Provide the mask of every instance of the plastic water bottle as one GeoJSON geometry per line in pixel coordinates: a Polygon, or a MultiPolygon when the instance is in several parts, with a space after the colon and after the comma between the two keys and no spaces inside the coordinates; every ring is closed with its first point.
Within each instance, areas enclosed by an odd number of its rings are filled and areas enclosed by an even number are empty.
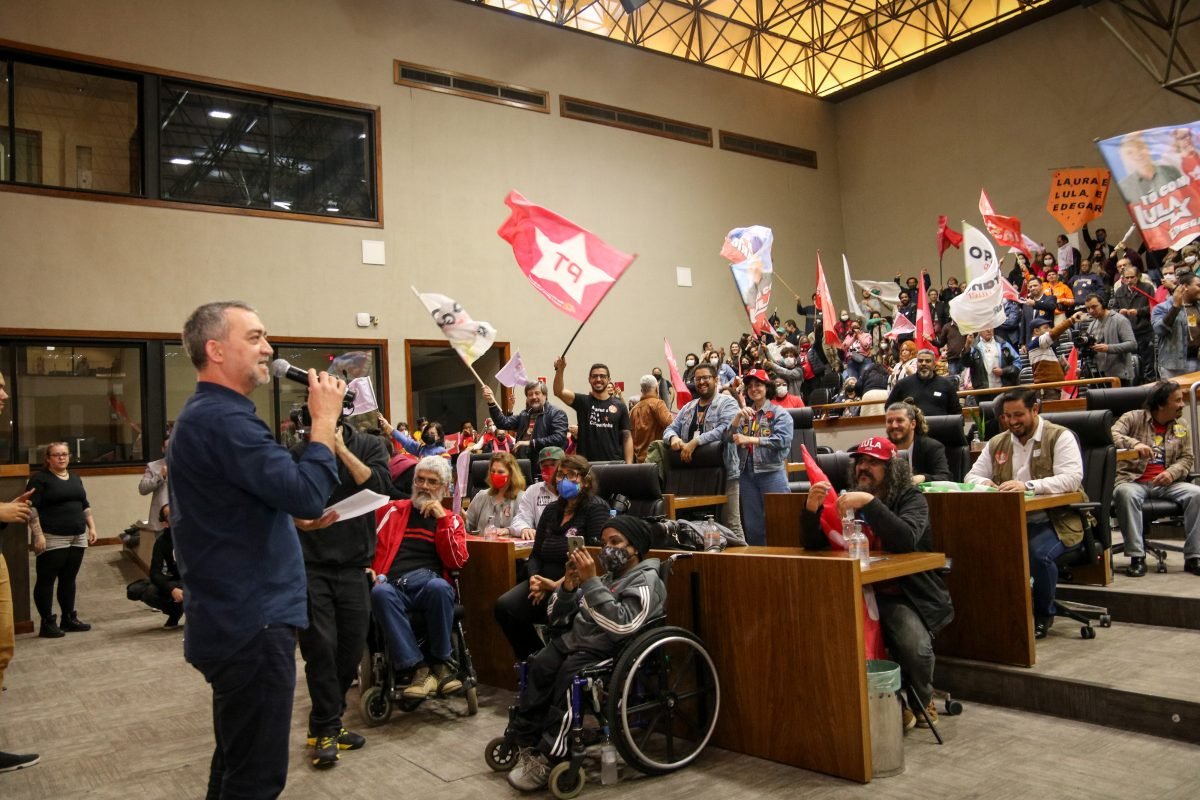
{"type": "Polygon", "coordinates": [[[484,530],[484,538],[487,540],[493,540],[497,538],[497,529],[495,525],[489,522],[484,530]]]}
{"type": "Polygon", "coordinates": [[[720,551],[722,548],[722,535],[712,515],[706,517],[702,527],[704,547],[705,551],[720,551]]]}
{"type": "Polygon", "coordinates": [[[601,756],[601,781],[602,785],[612,785],[618,783],[619,777],[616,748],[609,742],[602,745],[601,756]]]}

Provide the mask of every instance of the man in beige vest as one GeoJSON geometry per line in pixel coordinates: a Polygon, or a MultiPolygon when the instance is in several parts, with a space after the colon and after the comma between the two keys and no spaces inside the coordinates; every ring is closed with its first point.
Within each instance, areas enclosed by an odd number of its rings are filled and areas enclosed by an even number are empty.
{"type": "MultiPolygon", "coordinates": [[[[968,483],[997,487],[1000,491],[1023,492],[1041,495],[1078,491],[1081,487],[1083,472],[1081,452],[1076,437],[1066,429],[1040,418],[1035,392],[1018,387],[1002,395],[996,402],[1001,424],[1006,430],[990,440],[966,477],[968,483]]],[[[1055,611],[1054,597],[1058,574],[1056,558],[1083,540],[1082,523],[1077,513],[1062,509],[1052,509],[1048,512],[1034,512],[1027,515],[1027,526],[1030,573],[1033,580],[1033,608],[1036,639],[1044,638],[1052,625],[1055,611]]]]}

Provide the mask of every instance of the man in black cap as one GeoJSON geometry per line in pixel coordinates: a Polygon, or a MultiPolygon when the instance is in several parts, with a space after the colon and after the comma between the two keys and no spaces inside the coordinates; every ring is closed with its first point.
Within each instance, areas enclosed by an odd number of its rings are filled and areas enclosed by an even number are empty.
{"type": "Polygon", "coordinates": [[[602,532],[599,565],[607,574],[599,574],[596,559],[583,547],[569,553],[565,578],[549,600],[547,613],[550,629],[567,629],[529,659],[525,687],[510,729],[521,749],[519,762],[508,775],[509,784],[522,791],[532,791],[546,786],[553,763],[567,756],[570,719],[568,692],[572,678],[587,666],[613,656],[621,641],[637,633],[646,622],[665,613],[666,589],[659,575],[659,559],[645,559],[651,543],[651,525],[636,517],[621,515],[610,518],[602,532]]]}

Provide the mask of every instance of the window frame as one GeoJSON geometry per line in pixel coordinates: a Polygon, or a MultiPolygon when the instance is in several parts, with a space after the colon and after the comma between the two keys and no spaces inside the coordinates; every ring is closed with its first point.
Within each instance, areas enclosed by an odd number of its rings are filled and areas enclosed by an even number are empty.
{"type": "MultiPolygon", "coordinates": [[[[136,348],[140,349],[143,459],[103,466],[73,463],[72,471],[82,476],[142,474],[146,463],[162,456],[161,445],[166,433],[166,380],[164,348],[169,345],[182,345],[180,334],[173,332],[112,331],[0,328],[0,346],[12,349],[11,363],[0,363],[0,369],[7,378],[10,397],[8,412],[13,422],[13,443],[16,447],[17,463],[25,463],[20,460],[21,444],[19,426],[15,424],[20,410],[15,368],[20,348],[44,344],[136,348]]],[[[390,408],[388,369],[389,348],[387,339],[347,339],[315,337],[271,336],[270,340],[276,350],[284,346],[320,348],[374,349],[377,357],[376,370],[372,376],[381,413],[387,413],[390,408]]],[[[272,408],[277,410],[279,405],[279,379],[272,377],[272,408]]],[[[272,437],[280,441],[280,427],[277,420],[271,431],[272,437]]],[[[8,453],[0,453],[0,463],[7,461],[8,453]]]]}
{"type": "MultiPolygon", "coordinates": [[[[13,180],[0,182],[0,192],[89,200],[155,208],[165,208],[374,228],[384,227],[381,109],[378,105],[331,98],[235,81],[231,81],[115,60],[99,58],[0,38],[0,66],[11,80],[17,61],[52,68],[81,71],[106,77],[137,81],[139,85],[140,193],[124,194],[95,190],[17,183],[13,180]],[[187,201],[160,199],[158,97],[163,80],[195,85],[195,89],[238,93],[268,103],[277,101],[339,112],[363,113],[369,118],[367,128],[371,139],[366,174],[373,180],[374,218],[349,218],[263,208],[252,208],[187,201]]],[[[12,130],[15,126],[15,102],[10,90],[8,107],[0,110],[0,124],[12,130]]],[[[5,150],[10,151],[11,141],[6,143],[5,150]]]]}

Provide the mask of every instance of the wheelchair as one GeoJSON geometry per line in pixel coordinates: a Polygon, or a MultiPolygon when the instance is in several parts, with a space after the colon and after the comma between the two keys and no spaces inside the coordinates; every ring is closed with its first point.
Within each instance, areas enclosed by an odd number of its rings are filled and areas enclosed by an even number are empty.
{"type": "MultiPolygon", "coordinates": [[[[359,669],[360,699],[359,706],[362,717],[369,727],[375,727],[388,723],[396,706],[405,712],[413,712],[429,698],[405,698],[402,693],[408,684],[399,682],[388,651],[385,631],[372,615],[362,662],[359,669]]],[[[468,716],[474,716],[478,710],[478,682],[465,636],[462,620],[463,613],[458,571],[450,572],[456,599],[451,634],[452,658],[456,676],[462,683],[462,688],[452,694],[465,697],[468,716]]],[[[421,613],[412,613],[410,620],[420,648],[424,653],[427,647],[427,634],[424,617],[421,613]]]]}
{"type": "MultiPolygon", "coordinates": [[[[720,704],[720,688],[716,669],[700,638],[684,628],[665,625],[665,617],[658,617],[622,644],[615,655],[583,669],[572,681],[570,704],[571,726],[568,736],[569,757],[552,768],[548,785],[554,797],[565,800],[579,796],[587,780],[586,764],[589,746],[614,744],[625,764],[647,775],[664,775],[690,764],[703,751],[715,730],[720,704]]],[[[489,740],[484,753],[486,763],[494,771],[507,772],[515,766],[519,750],[512,727],[518,704],[509,707],[509,725],[502,736],[489,740]]],[[[518,664],[518,699],[526,684],[528,665],[518,664]]],[[[668,573],[674,556],[664,563],[663,572],[668,573]]]]}

